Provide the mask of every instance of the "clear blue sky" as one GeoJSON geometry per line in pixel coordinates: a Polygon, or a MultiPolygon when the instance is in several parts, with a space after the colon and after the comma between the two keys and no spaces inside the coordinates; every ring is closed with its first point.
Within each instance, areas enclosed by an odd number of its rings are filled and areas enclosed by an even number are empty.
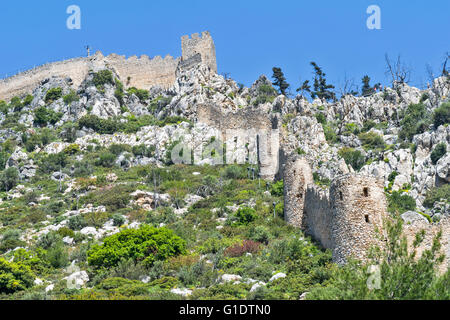
{"type": "Polygon", "coordinates": [[[301,79],[310,79],[313,72],[308,62],[315,61],[326,71],[330,83],[341,85],[345,77],[352,78],[359,84],[363,75],[368,74],[374,82],[388,83],[385,73],[384,53],[389,53],[393,57],[400,54],[413,70],[412,84],[421,86],[427,79],[425,64],[430,64],[436,72],[440,70],[445,52],[450,51],[450,0],[426,0],[317,0],[313,1],[291,0],[268,1],[264,0],[234,0],[218,1],[212,0],[166,1],[152,0],[102,1],[73,0],[5,1],[0,2],[0,37],[2,45],[0,52],[0,77],[47,62],[85,55],[84,45],[88,44],[95,50],[100,50],[105,54],[116,53],[128,56],[146,54],[152,56],[170,54],[174,56],[181,56],[180,39],[182,35],[209,30],[213,35],[216,45],[219,73],[227,72],[237,81],[249,85],[262,74],[270,75],[273,66],[281,66],[293,88],[297,88],[301,79]],[[82,30],[70,30],[66,29],[67,7],[72,4],[79,5],[82,13],[82,30]],[[366,27],[367,7],[374,4],[381,8],[382,30],[370,30],[366,27]]]}

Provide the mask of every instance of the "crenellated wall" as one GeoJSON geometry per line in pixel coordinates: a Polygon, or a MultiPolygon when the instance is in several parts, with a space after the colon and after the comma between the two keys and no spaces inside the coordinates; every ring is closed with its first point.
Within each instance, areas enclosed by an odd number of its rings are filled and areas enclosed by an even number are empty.
{"type": "Polygon", "coordinates": [[[164,58],[157,56],[150,59],[146,54],[140,57],[134,56],[128,58],[115,54],[104,57],[100,51],[90,57],[78,58],[46,64],[5,79],[0,79],[0,100],[9,100],[15,96],[22,96],[30,93],[46,79],[53,77],[71,78],[75,89],[80,85],[91,70],[97,70],[103,68],[112,68],[127,88],[132,87],[143,89],[149,89],[154,86],[160,86],[164,88],[169,88],[174,84],[178,68],[190,67],[194,63],[204,63],[217,73],[217,68],[214,42],[209,32],[203,32],[201,37],[197,34],[181,37],[183,56],[175,59],[169,55],[164,58]]]}

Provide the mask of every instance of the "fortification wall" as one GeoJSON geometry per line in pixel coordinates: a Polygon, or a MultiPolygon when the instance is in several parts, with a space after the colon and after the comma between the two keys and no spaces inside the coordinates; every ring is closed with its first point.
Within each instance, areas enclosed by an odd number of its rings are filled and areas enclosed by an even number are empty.
{"type": "Polygon", "coordinates": [[[134,87],[147,90],[156,85],[166,88],[172,87],[176,79],[176,71],[181,58],[174,58],[168,54],[164,59],[160,56],[157,56],[152,59],[145,55],[142,55],[139,59],[137,56],[133,56],[126,59],[125,56],[120,56],[115,54],[111,54],[105,58],[104,63],[114,69],[119,76],[121,80],[127,88],[134,87]]]}
{"type": "Polygon", "coordinates": [[[317,187],[313,185],[309,185],[306,192],[306,197],[304,206],[303,221],[303,229],[306,235],[310,236],[320,242],[323,247],[326,248],[333,249],[334,247],[333,239],[331,232],[333,223],[332,206],[330,202],[328,191],[317,187]]]}
{"type": "Polygon", "coordinates": [[[0,100],[9,100],[15,96],[22,96],[32,92],[43,81],[48,78],[55,77],[71,78],[75,90],[80,85],[91,70],[98,70],[102,68],[112,68],[127,88],[134,87],[141,89],[149,89],[153,86],[160,86],[167,89],[172,86],[176,79],[177,69],[182,61],[186,61],[181,67],[188,67],[195,63],[204,63],[217,73],[217,68],[214,42],[209,32],[203,32],[201,37],[197,34],[182,37],[182,45],[183,57],[175,58],[168,55],[164,58],[157,56],[151,59],[143,54],[139,59],[136,55],[128,58],[114,54],[105,57],[98,51],[94,56],[51,63],[21,73],[9,78],[0,80],[0,100]]]}
{"type": "Polygon", "coordinates": [[[8,78],[0,80],[0,100],[8,101],[15,96],[19,96],[30,93],[44,80],[53,76],[67,78],[67,77],[71,78],[74,86],[76,87],[80,85],[88,73],[89,69],[89,58],[77,58],[69,60],[51,63],[29,70],[8,78]]]}
{"type": "Polygon", "coordinates": [[[182,59],[185,60],[199,53],[202,58],[202,62],[211,68],[215,72],[217,72],[216,51],[214,42],[209,32],[205,31],[206,32],[202,32],[201,36],[197,33],[191,35],[191,37],[187,36],[187,35],[182,37],[182,59]]]}
{"type": "MultiPolygon", "coordinates": [[[[240,109],[235,112],[227,112],[214,105],[208,104],[199,104],[196,111],[198,122],[207,124],[207,125],[218,129],[222,135],[222,140],[227,144],[227,162],[232,164],[234,155],[229,154],[229,150],[238,150],[249,149],[248,159],[250,163],[259,163],[261,179],[274,179],[279,169],[279,143],[280,139],[278,125],[278,119],[279,115],[273,114],[268,114],[256,109],[240,109]]],[[[237,155],[239,163],[246,163],[246,156],[244,151],[237,155]]]]}

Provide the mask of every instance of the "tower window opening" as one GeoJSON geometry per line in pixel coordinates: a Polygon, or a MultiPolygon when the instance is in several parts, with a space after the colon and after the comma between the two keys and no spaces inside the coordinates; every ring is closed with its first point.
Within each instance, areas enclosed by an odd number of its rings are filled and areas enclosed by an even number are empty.
{"type": "Polygon", "coordinates": [[[367,187],[363,189],[364,196],[367,197],[369,196],[369,191],[367,187]]]}
{"type": "Polygon", "coordinates": [[[365,218],[366,223],[370,223],[369,215],[367,214],[366,213],[365,218]]]}
{"type": "Polygon", "coordinates": [[[343,200],[343,196],[342,192],[339,192],[340,200],[342,201],[343,200]]]}

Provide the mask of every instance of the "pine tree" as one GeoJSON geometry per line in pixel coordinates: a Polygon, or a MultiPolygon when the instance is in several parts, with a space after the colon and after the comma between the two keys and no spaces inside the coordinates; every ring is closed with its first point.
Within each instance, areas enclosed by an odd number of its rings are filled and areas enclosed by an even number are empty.
{"type": "Polygon", "coordinates": [[[328,101],[332,100],[336,100],[336,96],[335,93],[330,89],[335,89],[335,86],[327,84],[326,77],[326,75],[322,70],[315,62],[311,62],[312,67],[313,66],[315,74],[313,88],[315,89],[311,92],[311,96],[313,100],[317,97],[322,100],[328,101]]]}
{"type": "Polygon", "coordinates": [[[274,67],[273,70],[273,74],[272,78],[274,79],[273,85],[279,88],[279,92],[283,95],[286,95],[286,91],[290,86],[286,81],[286,79],[281,69],[281,68],[274,67]]]}
{"type": "Polygon", "coordinates": [[[371,79],[370,78],[368,75],[365,75],[362,79],[363,86],[362,87],[362,96],[369,96],[374,93],[374,89],[371,87],[370,82],[371,79]]]}
{"type": "Polygon", "coordinates": [[[297,92],[301,92],[301,96],[303,97],[304,92],[311,92],[311,86],[309,84],[309,80],[305,80],[307,81],[304,81],[302,85],[297,89],[296,90],[297,92]]]}

